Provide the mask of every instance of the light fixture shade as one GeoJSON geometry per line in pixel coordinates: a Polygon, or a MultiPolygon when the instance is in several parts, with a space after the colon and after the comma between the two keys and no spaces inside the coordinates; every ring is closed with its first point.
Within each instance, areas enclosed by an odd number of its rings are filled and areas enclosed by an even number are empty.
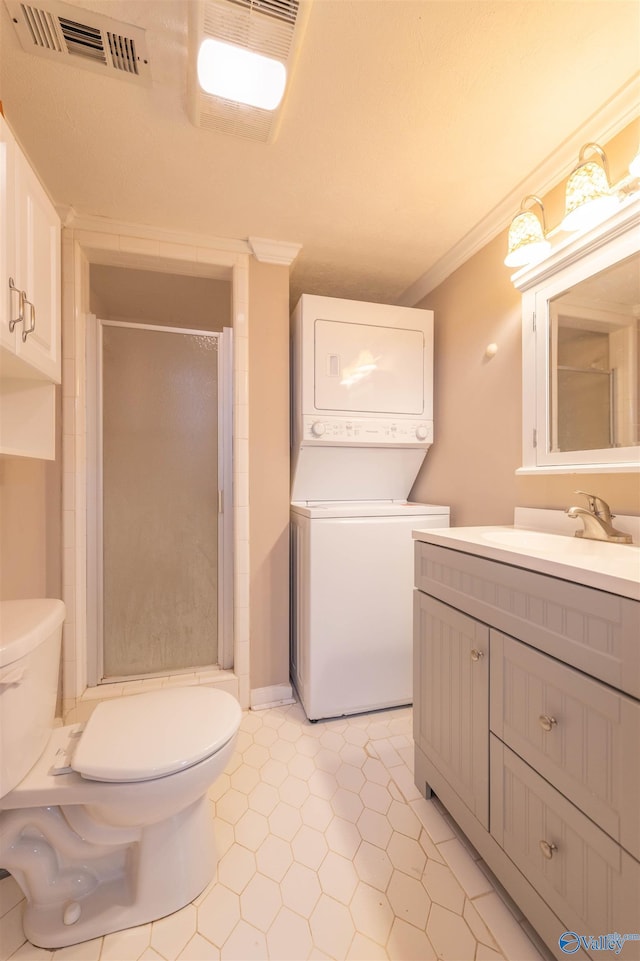
{"type": "Polygon", "coordinates": [[[200,86],[206,93],[239,103],[267,110],[276,110],[283,96],[286,82],[286,68],[282,62],[242,47],[212,38],[206,38],[201,44],[197,61],[197,75],[200,86]]]}
{"type": "Polygon", "coordinates": [[[587,144],[580,151],[579,164],[574,170],[567,181],[565,215],[560,228],[566,231],[583,230],[598,224],[613,212],[617,205],[616,199],[611,193],[604,151],[595,144],[587,144]],[[602,164],[592,160],[583,162],[586,149],[595,149],[600,155],[602,164]]]}
{"type": "Polygon", "coordinates": [[[543,225],[538,217],[530,210],[523,209],[528,200],[532,200],[540,205],[544,221],[544,209],[540,200],[532,195],[523,200],[521,207],[521,212],[514,217],[509,228],[508,243],[508,252],[504,262],[507,267],[521,267],[537,262],[544,258],[550,250],[551,244],[545,239],[543,225]]]}

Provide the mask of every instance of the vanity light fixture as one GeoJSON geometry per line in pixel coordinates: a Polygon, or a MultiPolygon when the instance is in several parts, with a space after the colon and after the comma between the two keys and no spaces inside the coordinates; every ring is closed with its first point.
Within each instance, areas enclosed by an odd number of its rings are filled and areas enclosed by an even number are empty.
{"type": "Polygon", "coordinates": [[[197,60],[198,83],[206,93],[249,106],[271,111],[277,108],[283,96],[286,82],[286,68],[282,62],[237,45],[211,38],[205,38],[200,47],[197,60]]]}
{"type": "Polygon", "coordinates": [[[607,158],[601,147],[594,143],[587,143],[580,150],[578,164],[569,177],[566,188],[565,216],[560,226],[561,231],[569,231],[584,230],[594,226],[613,213],[617,206],[618,201],[611,191],[607,158]],[[585,160],[587,151],[596,152],[600,162],[593,159],[585,160]]]}
{"type": "Polygon", "coordinates": [[[547,230],[543,203],[536,195],[529,195],[521,201],[520,211],[513,219],[509,228],[508,241],[508,253],[504,261],[505,265],[509,267],[522,267],[538,262],[549,253],[551,246],[545,236],[547,230]],[[542,215],[542,222],[533,211],[526,209],[526,205],[530,201],[539,205],[542,215]]]}

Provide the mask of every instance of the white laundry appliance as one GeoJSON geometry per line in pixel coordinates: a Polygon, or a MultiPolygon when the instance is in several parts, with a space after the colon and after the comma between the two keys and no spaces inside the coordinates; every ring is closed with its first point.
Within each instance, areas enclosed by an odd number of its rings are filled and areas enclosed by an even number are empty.
{"type": "Polygon", "coordinates": [[[308,717],[313,720],[412,703],[412,639],[413,529],[449,526],[449,507],[411,503],[406,500],[432,440],[433,313],[425,310],[303,295],[292,316],[292,603],[291,676],[308,717]]]}

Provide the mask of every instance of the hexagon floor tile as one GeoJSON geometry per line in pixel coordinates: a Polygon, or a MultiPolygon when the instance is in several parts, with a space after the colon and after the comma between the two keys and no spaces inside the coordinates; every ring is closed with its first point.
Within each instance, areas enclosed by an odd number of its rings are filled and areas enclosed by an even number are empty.
{"type": "Polygon", "coordinates": [[[56,951],[38,949],[25,942],[20,919],[25,901],[11,876],[0,881],[0,961],[152,961],[209,961],[215,959],[302,961],[306,959],[420,961],[544,961],[547,951],[529,938],[522,917],[478,866],[476,855],[434,802],[421,798],[412,781],[412,708],[402,708],[310,724],[297,704],[244,714],[235,757],[209,793],[219,855],[218,876],[188,907],[156,922],[56,951]]]}

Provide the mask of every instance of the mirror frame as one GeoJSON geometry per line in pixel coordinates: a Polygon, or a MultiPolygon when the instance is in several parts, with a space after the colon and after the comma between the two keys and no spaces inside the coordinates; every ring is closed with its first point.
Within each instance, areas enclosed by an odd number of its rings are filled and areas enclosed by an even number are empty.
{"type": "Polygon", "coordinates": [[[636,197],[626,201],[613,216],[603,223],[577,237],[570,237],[556,245],[551,254],[542,263],[522,269],[511,279],[522,295],[523,424],[523,466],[515,473],[609,472],[640,471],[640,446],[622,447],[581,451],[552,451],[551,446],[550,401],[551,374],[549,353],[549,302],[571,287],[640,251],[640,198],[636,197]]]}

